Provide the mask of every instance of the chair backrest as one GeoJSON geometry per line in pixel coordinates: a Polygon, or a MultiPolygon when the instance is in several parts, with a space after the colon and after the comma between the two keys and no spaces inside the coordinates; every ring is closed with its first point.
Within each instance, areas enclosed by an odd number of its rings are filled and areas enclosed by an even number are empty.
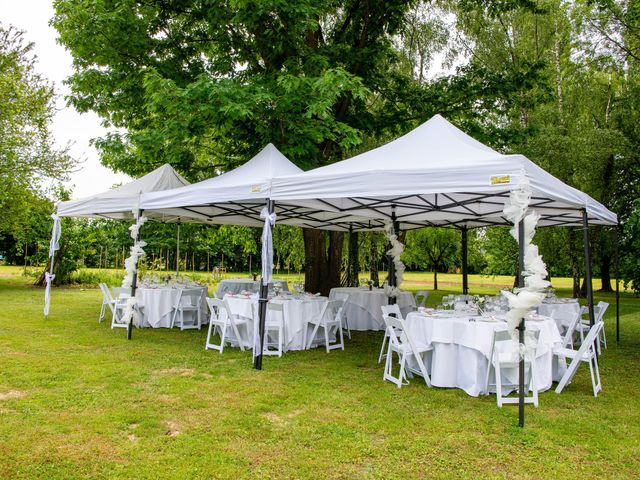
{"type": "MultiPolygon", "coordinates": [[[[410,331],[407,330],[405,320],[401,318],[397,318],[383,313],[383,320],[386,326],[389,337],[389,342],[397,345],[408,344],[419,363],[422,363],[420,356],[416,347],[416,343],[410,331]]],[[[424,370],[423,365],[420,365],[421,370],[424,370]]]]}
{"type": "Polygon", "coordinates": [[[103,295],[103,302],[105,303],[109,303],[113,301],[113,297],[106,283],[101,283],[100,282],[99,287],[103,295]]]}
{"type": "Polygon", "coordinates": [[[582,317],[582,313],[581,308],[574,316],[571,321],[568,327],[562,342],[562,346],[566,348],[569,345],[573,345],[573,335],[577,326],[580,321],[582,317]]]}
{"type": "Polygon", "coordinates": [[[338,300],[329,300],[323,305],[322,309],[317,318],[320,321],[325,323],[330,322],[342,321],[343,309],[345,303],[344,300],[340,299],[338,300]]]}
{"type": "Polygon", "coordinates": [[[382,305],[381,308],[383,316],[386,315],[391,316],[395,316],[395,318],[403,319],[401,311],[398,305],[399,304],[394,304],[390,305],[382,305]]]}
{"type": "Polygon", "coordinates": [[[112,287],[113,294],[113,298],[117,299],[121,299],[130,298],[131,294],[131,290],[129,288],[121,287],[112,287]]]}
{"type": "Polygon", "coordinates": [[[217,320],[219,317],[220,311],[225,308],[223,300],[216,298],[212,298],[206,297],[206,301],[209,309],[213,318],[217,320]]]}
{"type": "Polygon", "coordinates": [[[190,306],[199,307],[201,304],[203,295],[201,289],[191,288],[193,289],[182,289],[179,301],[179,304],[185,306],[190,306]]]}
{"type": "Polygon", "coordinates": [[[609,303],[602,301],[600,301],[597,305],[596,309],[598,309],[595,315],[595,318],[596,322],[603,321],[604,321],[604,315],[609,306],[609,303]]]}
{"type": "Polygon", "coordinates": [[[415,298],[416,303],[418,307],[425,307],[427,298],[428,296],[428,291],[424,290],[421,290],[416,293],[415,298]]]}
{"type": "Polygon", "coordinates": [[[267,305],[267,319],[271,322],[276,321],[284,326],[284,305],[281,303],[268,302],[267,305]],[[269,316],[269,312],[273,312],[273,314],[269,316]]]}
{"type": "MultiPolygon", "coordinates": [[[[493,359],[493,355],[496,350],[496,346],[501,343],[505,343],[509,342],[512,349],[519,355],[519,345],[517,341],[513,339],[509,331],[507,330],[498,330],[493,332],[493,336],[489,358],[490,363],[493,359]]],[[[527,329],[525,332],[525,343],[527,336],[534,338],[535,350],[537,347],[540,331],[536,329],[527,329]]]]}

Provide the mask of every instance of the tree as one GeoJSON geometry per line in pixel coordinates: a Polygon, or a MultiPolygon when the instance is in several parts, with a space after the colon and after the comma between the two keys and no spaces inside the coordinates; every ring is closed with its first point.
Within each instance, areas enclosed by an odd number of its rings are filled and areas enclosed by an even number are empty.
{"type": "Polygon", "coordinates": [[[63,180],[74,163],[66,149],[56,149],[50,131],[51,121],[55,111],[55,94],[52,86],[35,72],[36,60],[32,53],[33,45],[24,41],[22,32],[11,27],[6,28],[0,25],[0,179],[2,186],[0,190],[0,236],[9,235],[22,229],[40,206],[47,180],[63,180]]]}
{"type": "MultiPolygon", "coordinates": [[[[79,111],[96,111],[108,125],[123,129],[96,141],[104,164],[133,175],[147,172],[167,160],[192,180],[206,178],[234,167],[271,141],[297,164],[306,169],[339,160],[366,136],[373,139],[403,132],[440,110],[452,96],[457,106],[446,111],[462,110],[472,104],[477,95],[465,95],[470,90],[486,90],[487,82],[469,82],[462,100],[450,82],[443,81],[430,91],[416,80],[392,41],[402,34],[407,39],[416,22],[407,30],[407,14],[414,1],[305,0],[292,2],[244,1],[218,5],[214,8],[200,0],[158,2],[97,0],[88,4],[80,0],[56,0],[54,24],[62,42],[74,56],[74,74],[68,79],[72,92],[69,100],[79,111]]],[[[306,289],[325,293],[340,280],[343,233],[304,230],[306,289]]],[[[427,35],[424,20],[420,20],[420,43],[416,43],[423,69],[430,39],[441,44],[441,35],[427,35]]]]}

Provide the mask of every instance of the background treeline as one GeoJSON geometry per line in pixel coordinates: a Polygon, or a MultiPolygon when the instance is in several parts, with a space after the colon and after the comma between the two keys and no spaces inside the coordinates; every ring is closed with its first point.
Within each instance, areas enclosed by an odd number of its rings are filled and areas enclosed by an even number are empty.
{"type": "MultiPolygon", "coordinates": [[[[172,2],[56,0],[53,24],[74,60],[68,100],[77,110],[96,112],[111,132],[96,141],[102,164],[137,177],[167,162],[193,182],[236,168],[270,141],[304,170],[335,162],[393,139],[439,113],[477,139],[504,153],[522,153],[569,185],[584,191],[620,215],[620,266],[626,282],[640,290],[640,0],[351,0],[241,1],[212,5],[202,0],[172,2]]],[[[9,262],[42,261],[52,206],[48,198],[59,198],[41,178],[62,179],[72,164],[63,150],[53,149],[47,127],[53,108],[51,88],[35,74],[27,46],[17,33],[5,28],[0,33],[0,104],[10,106],[0,111],[0,170],[4,188],[0,190],[2,252],[9,262]]],[[[307,289],[325,292],[337,278],[336,266],[345,268],[348,234],[303,231],[276,228],[276,260],[281,270],[307,268],[307,289]]],[[[249,256],[259,255],[255,230],[184,226],[183,262],[201,269],[223,260],[229,269],[248,270],[249,256]]],[[[113,264],[127,242],[125,227],[92,222],[66,221],[61,266],[113,264]]],[[[406,234],[406,263],[413,269],[455,270],[459,265],[459,231],[428,229],[406,234]]],[[[541,229],[537,238],[552,275],[570,275],[574,280],[574,294],[579,294],[584,270],[580,229],[541,229]]],[[[515,246],[504,229],[477,230],[472,237],[471,271],[513,274],[515,246]]],[[[595,274],[602,277],[605,290],[610,286],[616,251],[614,229],[594,227],[591,233],[595,274]]],[[[357,237],[359,269],[383,268],[384,238],[363,233],[357,237]]],[[[149,258],[170,263],[175,233],[172,226],[148,226],[149,258]]],[[[64,272],[57,272],[56,280],[64,281],[64,272]]]]}
{"type": "MultiPolygon", "coordinates": [[[[223,267],[230,272],[245,272],[260,273],[260,229],[251,227],[206,225],[182,223],[180,227],[180,240],[179,259],[181,271],[209,271],[223,267]]],[[[132,242],[127,232],[132,221],[77,219],[63,219],[62,247],[64,251],[60,283],[70,281],[72,272],[79,267],[121,269],[132,242]]],[[[424,228],[401,233],[401,239],[405,244],[404,260],[408,270],[440,272],[459,272],[461,267],[461,232],[454,228],[424,228]]],[[[514,275],[517,259],[517,246],[506,227],[493,227],[470,230],[468,248],[469,272],[490,275],[514,275]]],[[[42,213],[32,217],[33,223],[19,238],[5,236],[0,244],[0,251],[9,265],[44,266],[47,260],[51,222],[49,215],[42,213]]],[[[148,243],[142,270],[176,271],[176,262],[178,225],[149,221],[142,227],[142,238],[148,243]]],[[[581,262],[581,236],[576,237],[573,253],[569,247],[568,237],[571,233],[569,228],[541,228],[536,235],[536,240],[548,264],[551,277],[572,277],[572,255],[577,255],[581,262]]],[[[274,229],[274,262],[277,272],[303,273],[305,264],[304,242],[301,228],[277,225],[274,229]]],[[[383,232],[359,232],[357,236],[357,270],[375,279],[375,272],[387,270],[387,239],[383,232]]],[[[343,270],[347,270],[350,237],[346,234],[342,257],[343,270]]],[[[600,254],[595,250],[594,276],[602,277],[600,254]]],[[[605,275],[602,288],[610,288],[605,275]]],[[[343,275],[343,284],[348,281],[343,275]]]]}

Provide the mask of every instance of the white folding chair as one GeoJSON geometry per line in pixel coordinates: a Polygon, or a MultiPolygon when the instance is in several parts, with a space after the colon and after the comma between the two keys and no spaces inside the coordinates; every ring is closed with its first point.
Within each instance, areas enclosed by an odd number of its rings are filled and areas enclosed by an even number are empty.
{"type": "MultiPolygon", "coordinates": [[[[396,304],[392,305],[385,305],[381,306],[382,314],[384,318],[384,315],[394,316],[397,318],[403,319],[399,306],[396,304]]],[[[385,327],[385,331],[381,348],[379,356],[379,364],[382,360],[386,356],[385,349],[390,331],[385,327]]]]}
{"type": "MultiPolygon", "coordinates": [[[[489,380],[492,369],[495,373],[496,398],[498,407],[502,407],[503,404],[516,404],[520,401],[518,397],[511,397],[503,396],[503,386],[519,387],[515,384],[503,384],[502,379],[502,368],[508,368],[515,369],[519,368],[520,358],[519,343],[513,340],[509,332],[505,330],[500,331],[494,331],[491,347],[485,383],[485,393],[489,393],[489,380]]],[[[529,381],[526,388],[526,392],[531,391],[533,396],[525,396],[524,403],[531,403],[538,408],[538,393],[536,381],[535,351],[537,347],[539,332],[538,330],[527,330],[524,334],[534,338],[534,343],[531,352],[527,351],[524,358],[525,368],[525,379],[528,371],[529,381]]]]}
{"type": "Polygon", "coordinates": [[[232,314],[231,310],[227,301],[220,299],[207,297],[206,301],[210,311],[210,317],[207,337],[204,350],[209,349],[217,350],[222,354],[227,340],[227,331],[230,327],[236,338],[241,351],[244,351],[245,340],[241,336],[238,328],[243,326],[248,334],[248,320],[242,316],[232,314]],[[219,330],[220,344],[216,344],[212,342],[212,337],[215,336],[217,330],[219,330]]]}
{"type": "Polygon", "coordinates": [[[424,307],[426,306],[426,302],[428,295],[428,291],[424,290],[421,290],[416,293],[415,297],[416,305],[419,307],[424,307]]]}
{"type": "Polygon", "coordinates": [[[177,301],[173,308],[173,314],[171,323],[171,327],[173,329],[177,320],[181,330],[190,329],[201,328],[202,321],[201,317],[202,295],[202,289],[181,289],[177,301]],[[185,323],[185,314],[188,314],[186,316],[191,318],[191,323],[185,323]]]}
{"type": "MultiPolygon", "coordinates": [[[[343,323],[343,329],[346,333],[349,339],[351,338],[350,328],[348,318],[345,311],[347,309],[343,307],[343,313],[342,317],[343,323]]],[[[343,300],[345,307],[349,300],[349,294],[340,292],[334,295],[336,300],[343,300]]]]}
{"type": "Polygon", "coordinates": [[[99,323],[103,321],[106,311],[107,307],[108,307],[113,317],[113,315],[116,301],[114,299],[106,283],[100,283],[99,287],[103,296],[99,319],[99,323]]]}
{"type": "Polygon", "coordinates": [[[596,307],[595,318],[595,322],[602,322],[603,326],[600,332],[600,336],[598,338],[598,353],[600,353],[600,341],[603,344],[605,349],[607,348],[606,336],[604,324],[604,316],[609,306],[608,302],[600,301],[596,307]]]}
{"type": "Polygon", "coordinates": [[[578,350],[563,348],[554,349],[554,354],[560,359],[564,359],[570,358],[571,362],[557,386],[556,393],[561,393],[565,386],[571,381],[577,370],[581,362],[585,362],[589,364],[594,396],[597,396],[598,392],[602,390],[602,386],[599,373],[598,358],[596,351],[595,343],[604,325],[602,321],[595,323],[590,330],[578,350]]]}
{"type": "Polygon", "coordinates": [[[578,311],[570,323],[564,335],[562,345],[563,348],[569,348],[573,349],[574,346],[573,337],[576,332],[577,326],[581,322],[582,316],[581,311],[578,311]]]}
{"type": "Polygon", "coordinates": [[[343,334],[342,315],[344,304],[344,300],[331,300],[326,303],[317,317],[308,321],[305,330],[306,334],[310,325],[314,326],[310,336],[306,340],[304,348],[309,348],[313,342],[319,329],[321,327],[324,331],[325,346],[327,353],[331,350],[339,348],[344,350],[344,341],[343,334]],[[330,339],[333,335],[340,340],[330,344],[330,339]]]}
{"type": "MultiPolygon", "coordinates": [[[[283,304],[268,302],[267,306],[265,324],[265,330],[263,346],[263,355],[276,355],[281,357],[283,352],[283,346],[285,335],[284,306],[283,304]],[[276,349],[269,349],[273,347],[276,349]]],[[[258,304],[252,304],[252,309],[254,322],[259,322],[258,304]]]]}
{"type": "Polygon", "coordinates": [[[405,321],[401,318],[397,318],[383,313],[383,320],[385,324],[389,340],[383,377],[383,380],[387,380],[395,384],[400,388],[404,384],[408,384],[408,377],[412,377],[414,373],[423,377],[427,387],[431,387],[430,377],[425,366],[423,356],[424,354],[433,350],[433,347],[429,345],[419,345],[413,338],[411,334],[406,328],[405,321]],[[399,372],[397,377],[393,376],[393,351],[399,356],[399,372]],[[411,358],[415,359],[418,367],[417,369],[406,361],[411,358]]]}

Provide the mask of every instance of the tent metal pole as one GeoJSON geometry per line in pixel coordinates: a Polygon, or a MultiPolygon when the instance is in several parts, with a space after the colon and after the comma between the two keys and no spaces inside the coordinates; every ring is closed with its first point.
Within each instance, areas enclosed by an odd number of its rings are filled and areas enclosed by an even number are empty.
{"type": "MultiPolygon", "coordinates": [[[[519,427],[524,427],[525,419],[525,412],[524,408],[525,404],[525,377],[525,362],[523,357],[521,357],[519,363],[519,386],[518,390],[519,422],[519,427]]],[[[524,219],[521,219],[518,224],[518,288],[524,288],[524,278],[522,274],[524,270],[524,240],[525,236],[524,219]]],[[[519,326],[517,327],[519,334],[519,344],[524,345],[525,329],[525,322],[524,318],[521,318],[519,326]]]]}
{"type": "Polygon", "coordinates": [[[620,224],[619,219],[617,226],[615,230],[615,272],[616,294],[616,341],[618,344],[620,340],[619,321],[619,246],[620,228],[620,224]]]}
{"type": "Polygon", "coordinates": [[[180,254],[180,222],[178,222],[177,227],[177,234],[176,255],[176,278],[179,274],[179,270],[180,254]]]}
{"type": "Polygon", "coordinates": [[[462,290],[464,295],[468,295],[468,228],[466,225],[461,227],[461,252],[462,274],[462,290]]]}
{"type": "MultiPolygon", "coordinates": [[[[389,268],[388,277],[388,282],[390,287],[397,287],[397,279],[395,270],[395,266],[391,254],[387,255],[389,268]]],[[[391,216],[393,233],[397,236],[399,235],[399,225],[397,221],[396,212],[395,206],[393,206],[391,216]]],[[[398,303],[396,297],[388,297],[388,304],[391,305],[398,303]]]]}
{"type": "MultiPolygon", "coordinates": [[[[138,261],[136,256],[135,268],[132,280],[131,291],[131,298],[134,298],[136,293],[137,285],[138,261]]],[[[133,315],[132,315],[127,326],[127,339],[130,340],[132,339],[133,323],[133,315]]],[[[138,228],[134,242],[134,246],[139,242],[140,238],[140,229],[138,228]]],[[[138,210],[135,221],[137,222],[142,215],[143,210],[138,210]]]]}
{"type": "Polygon", "coordinates": [[[595,320],[593,300],[592,278],[591,265],[591,252],[589,240],[589,230],[588,217],[586,209],[582,209],[583,233],[585,264],[585,278],[587,290],[587,299],[589,314],[589,319],[591,327],[595,324],[595,320]]]}
{"type": "MultiPolygon", "coordinates": [[[[264,278],[262,278],[260,283],[259,304],[259,318],[258,322],[259,334],[259,351],[254,356],[254,368],[258,370],[262,370],[263,350],[266,318],[268,298],[268,284],[264,284],[264,278]]],[[[275,207],[275,202],[267,198],[266,206],[269,213],[270,214],[274,213],[275,207]]]]}

